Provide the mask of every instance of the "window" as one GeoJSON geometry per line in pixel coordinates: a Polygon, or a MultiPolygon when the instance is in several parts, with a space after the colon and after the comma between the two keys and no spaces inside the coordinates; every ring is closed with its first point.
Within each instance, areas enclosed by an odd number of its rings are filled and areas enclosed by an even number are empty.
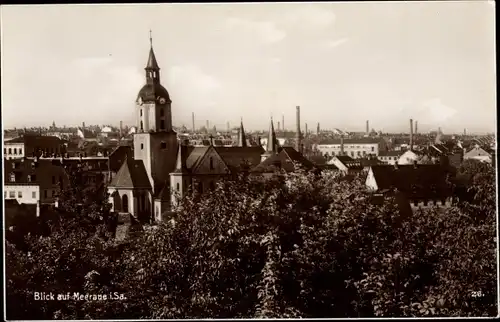
{"type": "Polygon", "coordinates": [[[160,130],[163,130],[165,126],[164,125],[164,120],[160,120],[160,130]]]}
{"type": "Polygon", "coordinates": [[[140,109],[140,114],[141,118],[143,115],[143,111],[144,110],[140,109]]]}
{"type": "Polygon", "coordinates": [[[23,191],[18,191],[18,198],[22,198],[23,197],[22,192],[23,191]]]}
{"type": "Polygon", "coordinates": [[[144,148],[144,144],[141,143],[141,150],[145,149],[144,148]]]}
{"type": "Polygon", "coordinates": [[[15,198],[15,191],[9,191],[9,198],[15,198]]]}
{"type": "Polygon", "coordinates": [[[143,131],[143,122],[141,119],[140,124],[140,130],[143,131]]]}
{"type": "Polygon", "coordinates": [[[176,187],[177,191],[181,190],[180,189],[180,184],[178,183],[177,182],[176,187]]]}
{"type": "Polygon", "coordinates": [[[44,190],[44,198],[47,198],[47,190],[44,190]]]}
{"type": "Polygon", "coordinates": [[[8,150],[8,154],[12,154],[12,150],[10,147],[8,150]]]}
{"type": "Polygon", "coordinates": [[[162,108],[160,108],[160,116],[163,117],[164,115],[164,109],[162,108]]]}
{"type": "Polygon", "coordinates": [[[36,199],[36,191],[33,191],[32,194],[32,198],[35,199],[36,199]]]}
{"type": "Polygon", "coordinates": [[[15,182],[15,175],[16,174],[12,173],[10,175],[10,182],[15,182]]]}
{"type": "Polygon", "coordinates": [[[27,177],[27,181],[30,182],[32,181],[31,175],[28,175],[27,177]]]}
{"type": "Polygon", "coordinates": [[[374,151],[374,147],[372,145],[371,150],[373,153],[374,151]]]}
{"type": "Polygon", "coordinates": [[[17,155],[17,148],[14,148],[13,151],[14,151],[14,155],[17,155]]]}
{"type": "Polygon", "coordinates": [[[22,148],[19,148],[19,153],[21,156],[23,152],[22,148]]]}
{"type": "Polygon", "coordinates": [[[166,143],[165,142],[161,142],[160,146],[162,150],[163,149],[166,149],[166,143]]]}
{"type": "Polygon", "coordinates": [[[210,166],[210,170],[213,170],[214,169],[213,158],[214,157],[210,157],[209,161],[210,165],[208,166],[210,166]]]}

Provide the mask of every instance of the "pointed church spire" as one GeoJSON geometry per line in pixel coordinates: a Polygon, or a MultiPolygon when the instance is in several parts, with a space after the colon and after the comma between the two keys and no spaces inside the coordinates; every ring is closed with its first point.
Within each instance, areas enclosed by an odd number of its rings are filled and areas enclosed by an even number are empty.
{"type": "Polygon", "coordinates": [[[187,170],[186,161],[186,146],[180,142],[179,145],[177,157],[176,166],[176,171],[184,172],[187,170]]]}
{"type": "Polygon", "coordinates": [[[272,116],[271,118],[270,129],[269,131],[267,145],[267,152],[271,154],[277,153],[277,144],[276,135],[274,129],[272,116]]]}
{"type": "Polygon", "coordinates": [[[247,142],[242,119],[241,120],[239,134],[239,139],[238,146],[241,147],[247,147],[247,142]]]}
{"type": "Polygon", "coordinates": [[[152,32],[150,29],[150,49],[148,61],[145,69],[148,70],[154,70],[158,71],[160,69],[155,56],[152,43],[152,32]]]}

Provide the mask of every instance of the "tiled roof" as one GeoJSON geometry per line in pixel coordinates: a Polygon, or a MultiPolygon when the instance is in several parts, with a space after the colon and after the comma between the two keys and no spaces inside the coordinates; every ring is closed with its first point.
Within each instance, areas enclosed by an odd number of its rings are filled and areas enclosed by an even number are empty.
{"type": "Polygon", "coordinates": [[[152,189],[144,164],[142,160],[134,160],[130,158],[127,158],[116,175],[112,180],[109,186],[119,188],[135,188],[152,189]]]}
{"type": "Polygon", "coordinates": [[[282,169],[288,172],[292,172],[296,170],[295,163],[297,163],[306,169],[311,169],[315,167],[313,163],[305,158],[298,152],[294,148],[290,147],[281,147],[279,153],[272,155],[251,170],[252,172],[261,173],[272,172],[276,169],[282,169]]]}
{"type": "Polygon", "coordinates": [[[123,162],[127,157],[131,158],[133,157],[132,148],[129,146],[119,146],[114,150],[113,150],[109,156],[109,165],[110,171],[114,172],[118,172],[123,162]]]}
{"type": "Polygon", "coordinates": [[[446,183],[446,179],[448,174],[447,170],[439,165],[400,165],[396,167],[389,165],[378,165],[371,168],[379,190],[395,188],[404,193],[409,197],[415,199],[430,199],[451,196],[451,188],[446,183]]]}
{"type": "Polygon", "coordinates": [[[188,169],[191,169],[196,167],[196,166],[201,160],[208,150],[210,146],[206,146],[202,147],[188,147],[188,151],[187,152],[188,156],[186,161],[186,165],[188,169]]]}
{"type": "Polygon", "coordinates": [[[215,149],[229,168],[233,171],[238,171],[244,160],[249,163],[249,167],[254,167],[258,165],[261,159],[261,155],[264,153],[264,149],[260,146],[254,146],[250,147],[215,147],[215,149]]]}
{"type": "Polygon", "coordinates": [[[396,156],[400,156],[406,151],[379,151],[379,156],[383,157],[396,156]]]}

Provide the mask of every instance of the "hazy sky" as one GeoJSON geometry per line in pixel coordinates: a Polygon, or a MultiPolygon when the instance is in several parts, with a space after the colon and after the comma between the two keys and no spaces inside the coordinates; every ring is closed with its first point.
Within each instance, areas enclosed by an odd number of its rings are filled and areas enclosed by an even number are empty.
{"type": "Polygon", "coordinates": [[[267,129],[271,114],[277,123],[284,113],[286,128],[295,128],[295,105],[301,105],[302,130],[305,122],[313,130],[319,121],[322,128],[338,128],[350,131],[364,131],[366,119],[372,128],[385,131],[407,131],[410,117],[418,121],[419,131],[429,131],[441,127],[445,133],[468,131],[494,131],[496,123],[496,97],[494,8],[490,2],[477,0],[469,2],[320,3],[224,4],[82,5],[1,6],[2,76],[2,115],[5,127],[49,125],[54,121],[59,125],[96,124],[135,124],[134,114],[136,94],[145,82],[145,68],[149,49],[149,29],[153,31],[153,45],[161,70],[162,82],[171,95],[174,125],[191,126],[191,112],[195,113],[197,126],[204,125],[207,120],[225,130],[227,121],[235,126],[242,117],[248,129],[267,129]]]}

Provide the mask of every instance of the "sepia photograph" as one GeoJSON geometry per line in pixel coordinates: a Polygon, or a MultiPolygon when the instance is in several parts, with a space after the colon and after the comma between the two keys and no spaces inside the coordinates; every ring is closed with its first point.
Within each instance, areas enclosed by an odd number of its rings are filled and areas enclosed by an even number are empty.
{"type": "Polygon", "coordinates": [[[226,319],[493,318],[499,316],[499,265],[498,252],[496,64],[495,9],[493,1],[297,2],[1,5],[1,114],[3,154],[3,279],[2,302],[5,320],[107,320],[226,319]]]}

